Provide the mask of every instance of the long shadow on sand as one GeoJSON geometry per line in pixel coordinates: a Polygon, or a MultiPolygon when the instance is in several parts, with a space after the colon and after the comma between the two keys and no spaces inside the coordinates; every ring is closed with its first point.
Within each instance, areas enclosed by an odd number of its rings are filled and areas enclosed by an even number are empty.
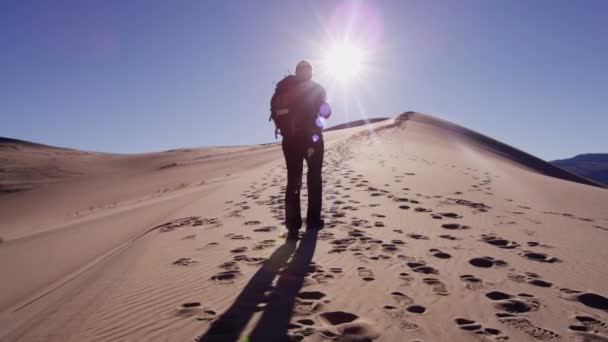
{"type": "Polygon", "coordinates": [[[263,303],[267,303],[262,316],[248,338],[249,342],[266,341],[287,341],[288,326],[292,316],[296,296],[301,290],[308,267],[314,255],[317,239],[317,231],[307,231],[304,235],[297,248],[295,243],[287,242],[278,248],[254,275],[227,311],[212,323],[208,331],[196,339],[200,342],[221,341],[237,341],[243,330],[255,312],[263,310],[257,306],[263,303]],[[272,284],[277,275],[279,276],[275,287],[273,289],[272,284]],[[264,295],[270,290],[271,295],[264,295]],[[293,255],[288,264],[289,257],[293,255]]]}

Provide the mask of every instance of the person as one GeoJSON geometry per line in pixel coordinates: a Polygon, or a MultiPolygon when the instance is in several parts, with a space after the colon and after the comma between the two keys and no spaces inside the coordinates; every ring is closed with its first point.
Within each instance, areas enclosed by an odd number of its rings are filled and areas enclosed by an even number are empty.
{"type": "Polygon", "coordinates": [[[308,195],[308,206],[306,218],[307,229],[322,229],[325,221],[321,218],[322,196],[322,169],[324,149],[324,144],[322,132],[323,122],[331,115],[331,110],[326,101],[326,92],[322,86],[312,81],[313,67],[310,62],[303,60],[296,65],[295,75],[288,75],[278,83],[271,100],[271,116],[282,136],[282,147],[287,169],[287,185],[285,191],[285,223],[288,230],[287,240],[297,240],[302,221],[300,210],[300,192],[302,184],[303,161],[306,160],[308,171],[307,177],[308,195]]]}

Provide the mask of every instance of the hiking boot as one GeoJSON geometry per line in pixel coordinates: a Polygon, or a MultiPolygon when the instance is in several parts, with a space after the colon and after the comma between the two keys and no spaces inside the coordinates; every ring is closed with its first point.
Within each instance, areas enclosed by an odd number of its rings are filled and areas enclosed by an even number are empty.
{"type": "Polygon", "coordinates": [[[297,230],[288,230],[288,233],[286,239],[289,241],[297,241],[299,238],[299,231],[297,230]]]}
{"type": "Polygon", "coordinates": [[[323,219],[317,219],[319,220],[315,220],[307,221],[307,230],[320,230],[324,228],[325,223],[323,219]]]}

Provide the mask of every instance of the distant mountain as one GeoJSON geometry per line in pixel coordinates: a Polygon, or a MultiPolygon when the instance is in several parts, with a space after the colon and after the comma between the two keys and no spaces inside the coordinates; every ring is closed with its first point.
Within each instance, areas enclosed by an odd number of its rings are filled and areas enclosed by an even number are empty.
{"type": "Polygon", "coordinates": [[[559,167],[567,170],[571,172],[598,182],[608,185],[608,153],[594,153],[592,154],[581,154],[572,158],[552,161],[551,163],[559,167]]]}

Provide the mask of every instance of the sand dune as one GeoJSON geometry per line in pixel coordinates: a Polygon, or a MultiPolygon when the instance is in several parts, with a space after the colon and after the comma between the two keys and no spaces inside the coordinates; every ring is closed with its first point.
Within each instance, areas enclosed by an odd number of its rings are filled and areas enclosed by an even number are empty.
{"type": "Polygon", "coordinates": [[[285,243],[281,224],[285,170],[280,144],[233,147],[194,148],[135,155],[122,155],[72,150],[6,139],[0,140],[0,273],[0,341],[237,341],[329,340],[344,341],[608,341],[608,273],[604,264],[608,257],[608,190],[597,183],[570,173],[484,135],[429,115],[407,112],[394,118],[325,132],[326,150],[324,169],[324,212],[326,228],[318,232],[304,232],[298,244],[285,243]]]}

